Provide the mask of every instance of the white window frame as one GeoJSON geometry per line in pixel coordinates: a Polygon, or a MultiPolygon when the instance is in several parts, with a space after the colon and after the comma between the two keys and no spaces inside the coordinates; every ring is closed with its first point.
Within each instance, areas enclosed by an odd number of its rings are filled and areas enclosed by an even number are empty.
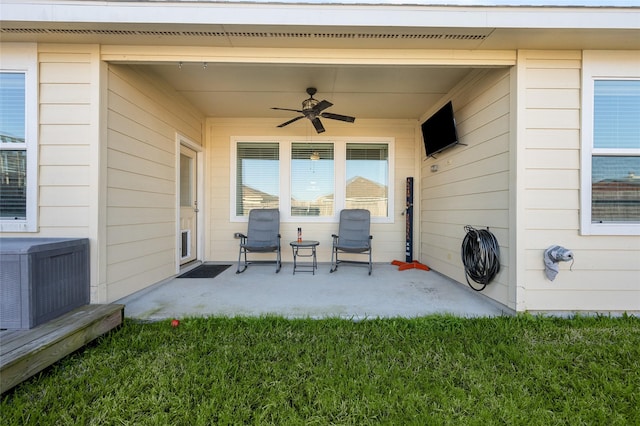
{"type": "Polygon", "coordinates": [[[25,74],[25,145],[18,144],[14,146],[6,145],[0,148],[10,150],[25,149],[26,153],[27,192],[26,199],[26,219],[16,220],[0,219],[0,232],[37,232],[38,209],[37,201],[38,179],[38,159],[37,155],[38,135],[38,78],[37,55],[37,45],[33,43],[2,43],[1,51],[0,72],[16,72],[25,74]]]}
{"type": "Polygon", "coordinates": [[[282,222],[309,223],[337,223],[339,219],[339,211],[345,208],[346,186],[346,144],[351,143],[383,143],[388,145],[388,160],[389,172],[387,217],[371,217],[371,223],[394,223],[394,175],[395,163],[394,154],[395,137],[341,137],[327,138],[302,136],[298,137],[240,136],[231,136],[230,141],[230,202],[229,209],[231,222],[247,222],[249,217],[236,215],[235,204],[236,200],[237,142],[278,142],[280,157],[280,213],[282,222]],[[326,143],[332,143],[334,147],[334,216],[291,216],[291,186],[290,177],[291,147],[293,142],[326,143]]]}
{"type": "MultiPolygon", "coordinates": [[[[582,98],[582,119],[581,123],[582,135],[581,148],[581,235],[640,235],[640,223],[592,223],[592,156],[600,154],[606,155],[614,153],[611,149],[594,149],[593,144],[594,108],[594,81],[599,80],[635,80],[640,79],[640,51],[583,51],[582,98]]],[[[615,150],[616,154],[625,155],[640,155],[640,150],[615,150]]]]}

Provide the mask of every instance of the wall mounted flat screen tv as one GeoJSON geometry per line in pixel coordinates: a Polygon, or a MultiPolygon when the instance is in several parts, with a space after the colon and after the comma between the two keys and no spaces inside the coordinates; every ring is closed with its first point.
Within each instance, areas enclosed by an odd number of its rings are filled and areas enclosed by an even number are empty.
{"type": "Polygon", "coordinates": [[[453,109],[451,101],[446,104],[423,123],[421,127],[426,154],[428,158],[438,153],[459,143],[453,109]]]}

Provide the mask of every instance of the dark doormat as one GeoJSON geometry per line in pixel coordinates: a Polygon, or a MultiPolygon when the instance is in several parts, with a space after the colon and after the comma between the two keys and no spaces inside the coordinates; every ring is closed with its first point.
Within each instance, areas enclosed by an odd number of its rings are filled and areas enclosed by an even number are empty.
{"type": "Polygon", "coordinates": [[[213,278],[231,266],[232,265],[226,264],[204,264],[197,267],[190,271],[178,276],[177,278],[213,278]]]}

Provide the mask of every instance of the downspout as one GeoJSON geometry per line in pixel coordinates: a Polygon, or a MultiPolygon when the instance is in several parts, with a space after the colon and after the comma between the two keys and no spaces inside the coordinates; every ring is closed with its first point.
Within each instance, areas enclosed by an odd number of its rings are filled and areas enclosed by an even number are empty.
{"type": "Polygon", "coordinates": [[[526,89],[525,85],[526,77],[526,58],[522,51],[517,51],[516,66],[511,68],[510,75],[511,86],[510,91],[510,106],[509,161],[510,166],[509,187],[509,255],[510,263],[508,281],[508,304],[517,312],[522,312],[526,310],[525,256],[524,243],[526,231],[524,227],[525,208],[524,201],[526,188],[525,181],[526,127],[524,122],[526,105],[526,89]]]}
{"type": "Polygon", "coordinates": [[[100,46],[96,45],[92,55],[92,80],[95,84],[92,89],[93,121],[96,127],[94,133],[95,137],[91,144],[91,155],[92,161],[91,172],[91,185],[93,189],[90,196],[90,237],[93,243],[93,251],[90,256],[91,262],[91,303],[108,303],[107,274],[107,152],[107,118],[108,64],[101,60],[100,46]]]}

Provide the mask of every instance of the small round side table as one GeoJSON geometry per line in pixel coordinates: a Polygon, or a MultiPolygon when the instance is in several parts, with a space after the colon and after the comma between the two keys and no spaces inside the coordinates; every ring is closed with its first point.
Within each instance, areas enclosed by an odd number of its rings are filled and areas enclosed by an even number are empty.
{"type": "Polygon", "coordinates": [[[301,272],[312,272],[315,276],[315,271],[317,267],[316,248],[319,244],[319,242],[314,240],[304,240],[300,241],[291,241],[290,243],[293,253],[293,274],[295,275],[296,271],[301,272]],[[307,258],[311,258],[311,262],[305,262],[302,264],[298,264],[298,257],[307,258]]]}

